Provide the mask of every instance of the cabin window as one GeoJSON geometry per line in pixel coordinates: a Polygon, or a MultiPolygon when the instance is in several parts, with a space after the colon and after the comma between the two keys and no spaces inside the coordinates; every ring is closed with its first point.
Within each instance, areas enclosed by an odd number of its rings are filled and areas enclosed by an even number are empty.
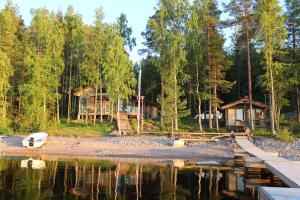
{"type": "Polygon", "coordinates": [[[244,121],[245,119],[244,110],[242,109],[236,109],[236,120],[239,120],[244,121]]]}
{"type": "Polygon", "coordinates": [[[108,102],[106,102],[105,105],[105,112],[108,112],[106,113],[110,112],[110,106],[108,102]]]}

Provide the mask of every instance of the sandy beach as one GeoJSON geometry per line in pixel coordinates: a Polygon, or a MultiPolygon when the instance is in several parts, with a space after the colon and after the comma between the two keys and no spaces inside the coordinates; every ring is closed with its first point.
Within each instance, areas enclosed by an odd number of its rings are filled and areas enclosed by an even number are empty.
{"type": "Polygon", "coordinates": [[[53,137],[49,137],[47,143],[42,148],[32,149],[26,148],[22,146],[22,141],[25,136],[14,136],[3,138],[0,144],[0,151],[1,155],[14,156],[12,155],[35,156],[40,156],[44,155],[55,156],[86,157],[116,157],[139,158],[154,158],[177,159],[213,159],[211,158],[220,159],[230,159],[233,157],[231,141],[222,141],[214,143],[204,143],[189,145],[182,148],[178,148],[172,147],[173,139],[166,137],[143,136],[137,137],[130,136],[124,137],[110,137],[88,138],[75,138],[53,137]]]}

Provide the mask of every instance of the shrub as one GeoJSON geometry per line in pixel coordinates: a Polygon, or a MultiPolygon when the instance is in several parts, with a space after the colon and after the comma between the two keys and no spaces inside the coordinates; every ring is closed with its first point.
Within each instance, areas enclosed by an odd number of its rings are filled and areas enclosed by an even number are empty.
{"type": "Polygon", "coordinates": [[[8,128],[6,128],[0,127],[0,134],[3,135],[12,135],[13,133],[12,129],[8,128]]]}
{"type": "Polygon", "coordinates": [[[275,138],[282,141],[286,143],[289,143],[293,141],[294,140],[294,136],[292,134],[289,130],[288,128],[284,128],[279,130],[278,130],[276,135],[275,138]]]}
{"type": "Polygon", "coordinates": [[[263,128],[256,128],[256,129],[252,131],[252,133],[254,136],[263,137],[271,137],[272,135],[271,131],[269,129],[263,128]]]}

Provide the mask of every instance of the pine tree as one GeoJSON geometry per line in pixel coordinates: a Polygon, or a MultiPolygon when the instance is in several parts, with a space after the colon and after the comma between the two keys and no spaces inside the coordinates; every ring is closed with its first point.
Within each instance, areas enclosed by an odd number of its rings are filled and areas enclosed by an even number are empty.
{"type": "Polygon", "coordinates": [[[207,71],[207,79],[206,83],[209,96],[209,128],[213,128],[212,121],[212,109],[213,107],[215,126],[217,130],[219,129],[218,116],[218,107],[222,101],[218,97],[218,90],[226,92],[232,87],[232,83],[229,82],[224,79],[224,72],[228,69],[229,63],[226,58],[225,53],[223,49],[224,40],[218,29],[220,22],[220,12],[217,8],[216,1],[212,0],[203,0],[204,14],[204,30],[206,37],[206,42],[203,44],[206,46],[205,59],[207,71]]]}
{"type": "Polygon", "coordinates": [[[287,11],[287,16],[288,18],[287,23],[287,27],[289,32],[289,36],[290,40],[289,41],[289,45],[292,46],[292,62],[294,65],[293,69],[295,77],[298,81],[295,84],[297,107],[298,118],[298,122],[300,122],[300,94],[299,90],[300,78],[299,80],[300,74],[300,67],[299,56],[298,49],[299,51],[300,33],[300,1],[296,0],[285,0],[285,3],[287,11]]]}
{"type": "Polygon", "coordinates": [[[124,46],[128,47],[131,52],[132,50],[132,48],[136,46],[136,38],[132,37],[131,38],[132,32],[133,32],[131,27],[128,27],[128,21],[125,14],[123,13],[122,12],[119,18],[117,18],[117,22],[119,25],[120,30],[120,34],[124,39],[124,46]]]}
{"type": "Polygon", "coordinates": [[[72,6],[69,6],[66,14],[64,19],[65,23],[65,47],[64,51],[66,66],[67,66],[64,71],[64,77],[63,82],[65,83],[63,90],[67,91],[67,118],[69,122],[72,114],[72,109],[75,105],[72,102],[72,90],[75,88],[80,86],[79,80],[80,74],[79,76],[80,62],[81,64],[80,54],[79,50],[82,45],[83,41],[83,24],[82,17],[78,14],[74,13],[74,10],[72,6]]]}
{"type": "Polygon", "coordinates": [[[274,74],[274,62],[273,58],[276,52],[276,49],[283,47],[286,36],[286,30],[284,27],[284,18],[282,15],[282,9],[279,5],[277,0],[258,0],[257,15],[260,27],[259,28],[259,38],[262,42],[262,52],[263,52],[266,69],[267,84],[266,84],[269,91],[270,107],[270,112],[271,126],[272,134],[274,135],[276,134],[275,127],[275,105],[276,107],[275,101],[274,74]]]}
{"type": "Polygon", "coordinates": [[[231,14],[229,15],[233,18],[232,19],[228,21],[230,26],[238,26],[238,32],[237,34],[242,36],[240,37],[244,38],[244,40],[246,51],[247,62],[248,72],[248,92],[250,103],[249,105],[250,109],[250,114],[249,112],[250,118],[249,117],[250,122],[250,126],[253,131],[254,129],[253,113],[252,104],[252,68],[251,64],[250,45],[251,36],[253,36],[254,29],[253,31],[255,19],[254,18],[254,12],[255,2],[252,0],[231,0],[226,6],[226,10],[231,14]]]}
{"type": "MultiPolygon", "coordinates": [[[[21,43],[23,32],[23,27],[22,20],[18,13],[17,7],[13,5],[11,1],[8,1],[4,8],[0,13],[0,49],[5,53],[14,69],[15,72],[13,78],[12,76],[10,80],[11,88],[10,92],[7,96],[8,102],[11,102],[8,106],[10,111],[14,111],[15,106],[19,105],[20,108],[20,98],[19,85],[23,84],[23,80],[22,78],[24,70],[24,65],[23,63],[24,59],[22,53],[22,48],[21,43]]],[[[10,113],[13,114],[15,113],[10,113]]]]}
{"type": "Polygon", "coordinates": [[[104,56],[105,58],[103,66],[103,70],[104,78],[106,85],[106,92],[109,97],[110,101],[112,104],[111,110],[113,113],[113,104],[117,101],[117,116],[119,119],[120,103],[121,100],[127,100],[128,96],[134,94],[134,89],[136,82],[133,70],[133,65],[129,58],[129,57],[125,50],[123,45],[124,43],[124,38],[119,35],[119,30],[117,26],[108,26],[106,33],[107,37],[105,47],[106,45],[106,50],[104,56]]]}
{"type": "Polygon", "coordinates": [[[10,79],[13,74],[13,69],[9,59],[6,55],[5,53],[0,50],[0,132],[1,134],[5,134],[7,130],[8,130],[10,125],[10,121],[7,114],[8,101],[7,100],[8,92],[10,88],[10,79]]]}
{"type": "MultiPolygon", "coordinates": [[[[102,122],[102,115],[103,110],[102,105],[102,97],[103,99],[102,91],[103,75],[103,71],[105,44],[106,37],[105,34],[105,24],[102,22],[104,15],[101,9],[97,9],[95,17],[95,24],[92,28],[90,35],[86,44],[83,69],[83,73],[90,84],[93,84],[95,88],[95,98],[98,97],[98,90],[100,87],[100,121],[102,122]]],[[[94,122],[94,126],[96,123],[96,115],[98,108],[98,102],[97,98],[95,99],[94,122]]]]}

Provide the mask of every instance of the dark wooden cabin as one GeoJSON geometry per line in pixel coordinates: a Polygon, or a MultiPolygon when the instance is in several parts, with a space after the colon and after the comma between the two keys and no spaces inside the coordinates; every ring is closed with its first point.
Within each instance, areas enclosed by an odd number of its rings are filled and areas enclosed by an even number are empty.
{"type": "MultiPolygon", "coordinates": [[[[111,115],[111,113],[117,113],[117,106],[113,106],[113,112],[111,112],[111,103],[107,94],[105,88],[106,87],[102,88],[102,103],[100,96],[100,89],[97,93],[97,99],[96,94],[95,88],[91,86],[87,86],[80,90],[75,92],[73,95],[79,97],[78,112],[78,119],[82,119],[87,117],[94,117],[95,105],[96,100],[97,102],[97,108],[96,117],[99,118],[101,113],[101,103],[102,105],[102,113],[103,117],[107,117],[111,115]]],[[[141,96],[141,115],[146,118],[157,119],[160,107],[160,104],[152,102],[141,96]]],[[[129,96],[127,101],[121,101],[119,108],[121,113],[127,113],[129,117],[137,118],[138,109],[138,96],[134,95],[129,96]]]]}
{"type": "MultiPolygon", "coordinates": [[[[226,111],[225,112],[225,121],[226,127],[230,129],[236,127],[250,127],[250,98],[249,100],[248,96],[237,101],[224,105],[221,108],[226,111]]],[[[260,127],[262,128],[267,127],[267,112],[268,106],[265,104],[261,102],[254,100],[252,100],[252,105],[253,109],[252,109],[254,124],[255,122],[255,127],[260,127]]]]}

